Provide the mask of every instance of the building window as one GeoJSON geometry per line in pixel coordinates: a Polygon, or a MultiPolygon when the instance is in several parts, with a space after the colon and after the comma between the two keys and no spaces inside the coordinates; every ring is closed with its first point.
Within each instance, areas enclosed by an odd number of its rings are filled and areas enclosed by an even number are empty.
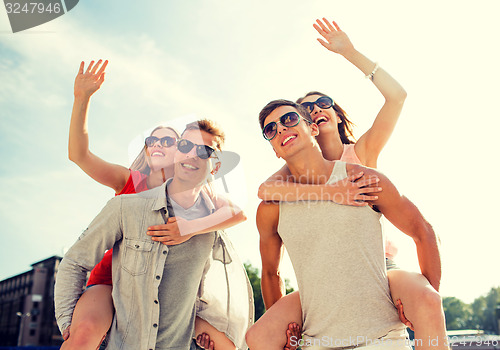
{"type": "Polygon", "coordinates": [[[31,336],[35,336],[36,334],[36,329],[30,329],[29,334],[31,336]]]}

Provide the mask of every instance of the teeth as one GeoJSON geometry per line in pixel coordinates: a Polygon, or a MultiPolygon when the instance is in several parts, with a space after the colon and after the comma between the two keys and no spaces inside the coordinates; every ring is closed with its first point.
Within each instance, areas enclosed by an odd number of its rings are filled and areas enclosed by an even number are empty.
{"type": "Polygon", "coordinates": [[[282,145],[283,145],[289,141],[290,140],[296,138],[296,136],[294,135],[292,135],[286,138],[285,139],[282,143],[282,145]]]}
{"type": "Polygon", "coordinates": [[[324,122],[327,122],[327,118],[325,117],[320,117],[316,119],[315,122],[318,125],[324,122]]]}
{"type": "Polygon", "coordinates": [[[159,152],[154,152],[153,151],[152,156],[157,156],[157,155],[161,156],[165,155],[163,153],[159,152]]]}
{"type": "Polygon", "coordinates": [[[198,169],[197,168],[189,164],[183,163],[181,165],[186,168],[194,170],[198,169]]]}

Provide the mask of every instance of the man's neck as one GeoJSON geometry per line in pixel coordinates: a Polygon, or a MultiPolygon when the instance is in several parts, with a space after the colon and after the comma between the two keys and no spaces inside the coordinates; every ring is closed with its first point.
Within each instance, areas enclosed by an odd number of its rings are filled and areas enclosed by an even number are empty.
{"type": "Polygon", "coordinates": [[[174,176],[173,180],[168,184],[167,188],[169,197],[173,199],[177,204],[186,209],[192,207],[195,203],[199,196],[202,188],[202,184],[197,185],[195,186],[191,183],[187,183],[180,180],[174,176]]]}
{"type": "Polygon", "coordinates": [[[157,187],[161,185],[168,179],[172,177],[173,177],[173,167],[169,167],[167,168],[163,168],[155,171],[151,170],[150,174],[147,179],[147,187],[150,189],[157,187]]]}
{"type": "Polygon", "coordinates": [[[287,160],[287,165],[293,177],[293,181],[296,182],[306,184],[323,184],[327,182],[330,177],[334,163],[323,158],[323,156],[319,149],[319,145],[306,150],[297,155],[297,156],[287,160]]]}

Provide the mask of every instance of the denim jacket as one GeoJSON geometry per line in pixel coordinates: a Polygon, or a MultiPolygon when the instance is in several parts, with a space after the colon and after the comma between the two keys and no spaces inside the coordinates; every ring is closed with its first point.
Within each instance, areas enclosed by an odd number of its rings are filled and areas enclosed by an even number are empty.
{"type": "MultiPolygon", "coordinates": [[[[87,274],[101,259],[107,249],[113,248],[113,289],[112,294],[116,312],[110,332],[108,349],[155,349],[159,318],[158,289],[163,276],[165,262],[171,249],[183,249],[189,241],[176,246],[167,246],[151,240],[146,234],[148,226],[165,223],[161,211],[166,209],[165,184],[154,189],[131,195],[121,195],[110,200],[66,254],[59,267],[55,289],[55,305],[56,319],[61,332],[70,325],[73,311],[85,284],[87,274]]],[[[219,320],[218,329],[225,332],[238,348],[245,348],[244,333],[253,320],[253,302],[246,273],[244,279],[228,276],[227,265],[231,265],[237,273],[232,275],[241,277],[242,266],[235,266],[234,262],[241,264],[233,250],[230,255],[228,249],[231,245],[224,234],[216,234],[211,260],[222,262],[226,276],[237,289],[246,289],[245,298],[246,304],[238,305],[231,304],[232,297],[228,287],[226,296],[217,299],[226,301],[225,316],[219,310],[215,310],[216,317],[208,315],[202,318],[219,320]],[[240,321],[238,326],[232,325],[232,319],[240,321]],[[246,280],[245,286],[238,282],[246,280]]],[[[218,302],[205,302],[209,299],[202,296],[198,302],[198,310],[207,309],[218,302]]],[[[204,200],[208,206],[214,206],[207,196],[204,200]]],[[[211,263],[209,271],[220,264],[211,263]]],[[[198,276],[192,276],[207,281],[208,274],[202,278],[198,276]]],[[[214,293],[214,288],[200,288],[200,290],[210,290],[214,293]]],[[[178,297],[181,303],[183,295],[181,290],[178,297]]],[[[185,254],[197,254],[188,250],[185,254]]],[[[189,315],[179,315],[179,317],[189,317],[189,315]]],[[[201,195],[206,196],[202,191],[201,195]]]]}

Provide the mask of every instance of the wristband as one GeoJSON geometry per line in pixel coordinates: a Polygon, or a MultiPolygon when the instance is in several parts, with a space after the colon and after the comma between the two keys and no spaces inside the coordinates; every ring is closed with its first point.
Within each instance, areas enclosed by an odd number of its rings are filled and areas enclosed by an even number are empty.
{"type": "Polygon", "coordinates": [[[375,74],[378,70],[379,69],[379,65],[376,61],[375,66],[370,74],[366,75],[365,78],[370,79],[372,82],[373,80],[373,78],[375,74]]]}

